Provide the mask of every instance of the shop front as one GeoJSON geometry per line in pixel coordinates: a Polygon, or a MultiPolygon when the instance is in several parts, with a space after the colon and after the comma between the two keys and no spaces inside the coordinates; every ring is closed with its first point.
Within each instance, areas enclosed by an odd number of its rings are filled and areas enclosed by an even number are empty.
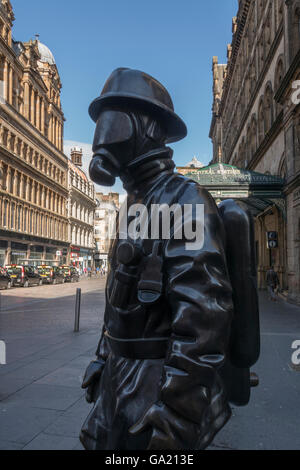
{"type": "Polygon", "coordinates": [[[30,253],[29,257],[28,264],[32,266],[37,266],[43,264],[43,256],[44,248],[45,247],[36,245],[37,246],[32,245],[34,246],[30,246],[30,253]]]}
{"type": "Polygon", "coordinates": [[[71,261],[71,264],[81,271],[93,267],[93,251],[88,249],[83,248],[74,246],[71,246],[71,253],[70,257],[71,261]]]}
{"type": "Polygon", "coordinates": [[[7,252],[8,244],[8,242],[3,240],[0,240],[0,265],[2,268],[5,264],[7,252]]]}
{"type": "Polygon", "coordinates": [[[186,176],[194,180],[207,189],[214,198],[217,204],[226,199],[233,199],[239,202],[253,214],[255,222],[255,233],[258,283],[259,288],[266,288],[266,274],[272,264],[280,277],[280,285],[285,289],[288,284],[286,264],[287,255],[286,250],[286,202],[284,192],[284,180],[278,176],[267,175],[225,164],[219,163],[198,169],[180,169],[186,176]],[[269,234],[274,234],[275,240],[268,241],[269,234]]]}
{"type": "Polygon", "coordinates": [[[27,258],[28,250],[28,245],[20,243],[15,242],[11,242],[11,247],[10,260],[9,264],[13,264],[18,265],[28,264],[28,262],[26,262],[27,258]]]}
{"type": "Polygon", "coordinates": [[[107,269],[108,265],[108,255],[106,254],[96,253],[94,258],[95,262],[96,269],[97,268],[103,268],[107,269]]]}

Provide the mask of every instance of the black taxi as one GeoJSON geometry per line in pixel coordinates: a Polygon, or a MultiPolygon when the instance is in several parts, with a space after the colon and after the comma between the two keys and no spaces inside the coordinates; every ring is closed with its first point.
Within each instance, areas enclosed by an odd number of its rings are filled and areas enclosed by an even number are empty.
{"type": "Polygon", "coordinates": [[[71,266],[60,266],[60,268],[59,268],[63,274],[65,279],[65,282],[69,282],[73,283],[75,282],[79,282],[80,278],[79,274],[75,267],[71,266]]]}
{"type": "Polygon", "coordinates": [[[53,285],[61,283],[61,284],[65,282],[65,278],[63,273],[58,267],[54,266],[45,265],[41,265],[37,267],[37,270],[43,281],[43,283],[53,284],[53,285]]]}
{"type": "Polygon", "coordinates": [[[0,268],[0,288],[3,289],[10,289],[12,286],[12,281],[9,274],[5,268],[1,267],[0,268]]]}
{"type": "Polygon", "coordinates": [[[41,277],[35,268],[31,266],[21,265],[6,265],[6,269],[11,279],[13,286],[17,286],[28,287],[34,285],[42,285],[43,281],[41,277]]]}

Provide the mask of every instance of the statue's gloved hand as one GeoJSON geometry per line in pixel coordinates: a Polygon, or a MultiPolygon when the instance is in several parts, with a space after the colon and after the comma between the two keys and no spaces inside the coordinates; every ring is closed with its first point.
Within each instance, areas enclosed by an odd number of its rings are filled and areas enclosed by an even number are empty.
{"type": "Polygon", "coordinates": [[[152,428],[152,435],[147,450],[187,450],[193,448],[193,444],[197,442],[199,435],[199,427],[197,424],[187,420],[183,417],[161,402],[160,402],[153,405],[140,420],[140,421],[130,428],[130,433],[136,435],[152,428]]]}
{"type": "Polygon", "coordinates": [[[82,388],[86,390],[86,399],[88,403],[94,403],[96,400],[96,394],[95,394],[101,375],[103,369],[105,364],[105,360],[99,359],[98,360],[92,361],[87,368],[84,377],[82,384],[82,388]]]}

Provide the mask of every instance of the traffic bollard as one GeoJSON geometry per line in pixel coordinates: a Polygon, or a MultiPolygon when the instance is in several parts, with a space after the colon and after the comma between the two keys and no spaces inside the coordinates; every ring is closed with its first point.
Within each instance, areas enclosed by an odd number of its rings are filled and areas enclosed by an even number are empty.
{"type": "Polygon", "coordinates": [[[81,288],[77,288],[76,295],[75,314],[75,321],[74,332],[79,332],[80,328],[80,317],[81,299],[81,288]]]}

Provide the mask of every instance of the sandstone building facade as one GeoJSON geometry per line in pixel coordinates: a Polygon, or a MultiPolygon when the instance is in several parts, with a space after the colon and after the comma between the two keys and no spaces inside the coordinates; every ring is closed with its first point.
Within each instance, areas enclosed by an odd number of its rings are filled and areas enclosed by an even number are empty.
{"type": "Polygon", "coordinates": [[[70,262],[74,264],[82,269],[86,268],[93,267],[94,261],[95,244],[94,239],[94,218],[96,205],[94,185],[88,179],[82,168],[82,149],[78,148],[71,149],[71,159],[68,163],[68,188],[69,192],[68,211],[70,249],[70,262]]]}
{"type": "Polygon", "coordinates": [[[63,153],[63,137],[64,117],[61,106],[60,98],[61,82],[54,58],[50,50],[37,39],[24,43],[13,40],[12,31],[14,15],[10,0],[0,0],[0,215],[0,265],[11,263],[24,263],[35,264],[46,261],[63,263],[67,261],[69,243],[67,206],[68,198],[68,159],[63,153]]]}
{"type": "Polygon", "coordinates": [[[240,0],[237,16],[233,20],[233,39],[227,50],[227,64],[219,64],[217,56],[213,58],[213,115],[210,132],[213,145],[213,163],[230,164],[242,169],[251,170],[266,175],[280,176],[285,182],[281,201],[270,201],[269,206],[256,216],[256,234],[259,282],[260,287],[265,287],[265,272],[272,263],[279,274],[282,287],[288,290],[288,295],[291,300],[300,300],[300,109],[299,100],[295,100],[295,83],[300,77],[300,0],[240,0]],[[278,232],[278,248],[268,249],[266,236],[269,231],[278,232]]]}
{"type": "Polygon", "coordinates": [[[108,261],[108,256],[111,240],[111,236],[120,206],[119,193],[109,193],[107,196],[102,193],[97,193],[96,198],[97,206],[95,214],[95,224],[94,228],[95,232],[95,243],[96,247],[95,262],[96,266],[100,266],[107,267],[108,261]]]}

